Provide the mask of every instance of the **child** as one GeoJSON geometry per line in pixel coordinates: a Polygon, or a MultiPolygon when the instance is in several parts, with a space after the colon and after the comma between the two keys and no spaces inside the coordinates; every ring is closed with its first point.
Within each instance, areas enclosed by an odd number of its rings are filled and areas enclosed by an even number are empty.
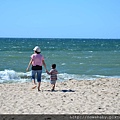
{"type": "Polygon", "coordinates": [[[56,64],[52,64],[52,65],[51,69],[52,68],[49,73],[46,69],[47,74],[51,75],[50,76],[50,82],[52,87],[51,91],[54,91],[55,90],[55,86],[57,78],[58,71],[56,69],[56,64]]]}

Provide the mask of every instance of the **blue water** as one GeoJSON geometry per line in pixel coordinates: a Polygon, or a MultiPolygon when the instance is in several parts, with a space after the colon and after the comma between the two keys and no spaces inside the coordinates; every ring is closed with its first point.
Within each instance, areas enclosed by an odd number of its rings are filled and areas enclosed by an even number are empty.
{"type": "MultiPolygon", "coordinates": [[[[26,72],[26,68],[29,62],[31,54],[33,54],[33,49],[36,45],[40,46],[42,52],[40,53],[44,56],[48,71],[51,67],[51,64],[56,63],[57,65],[57,70],[59,71],[58,80],[61,81],[71,79],[83,80],[84,79],[90,79],[110,77],[120,77],[120,39],[63,39],[35,38],[0,38],[0,43],[1,41],[0,48],[0,83],[5,82],[21,82],[30,81],[31,71],[30,72],[26,72]]],[[[43,68],[42,80],[45,81],[49,80],[49,76],[46,74],[44,69],[43,68]]]]}

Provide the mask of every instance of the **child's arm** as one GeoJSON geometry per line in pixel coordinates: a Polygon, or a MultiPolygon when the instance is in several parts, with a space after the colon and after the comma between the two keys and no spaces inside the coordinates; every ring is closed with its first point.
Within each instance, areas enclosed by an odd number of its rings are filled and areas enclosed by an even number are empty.
{"type": "Polygon", "coordinates": [[[46,73],[50,75],[52,74],[47,70],[46,69],[46,73]]]}
{"type": "Polygon", "coordinates": [[[58,71],[56,69],[55,74],[58,74],[58,71]]]}

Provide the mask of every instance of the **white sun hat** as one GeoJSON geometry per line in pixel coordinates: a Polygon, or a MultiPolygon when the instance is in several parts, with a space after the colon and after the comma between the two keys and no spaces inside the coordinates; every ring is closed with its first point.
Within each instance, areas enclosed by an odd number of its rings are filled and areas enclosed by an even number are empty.
{"type": "Polygon", "coordinates": [[[39,52],[41,52],[41,49],[37,46],[32,50],[39,52]]]}

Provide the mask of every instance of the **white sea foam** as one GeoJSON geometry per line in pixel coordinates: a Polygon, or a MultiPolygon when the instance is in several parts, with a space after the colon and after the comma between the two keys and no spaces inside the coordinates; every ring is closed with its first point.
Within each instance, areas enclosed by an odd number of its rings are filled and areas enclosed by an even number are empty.
{"type": "Polygon", "coordinates": [[[7,81],[11,82],[12,81],[16,81],[20,80],[20,78],[14,70],[3,70],[5,71],[0,71],[0,82],[7,82],[7,81]]]}
{"type": "Polygon", "coordinates": [[[87,51],[91,53],[92,52],[94,51],[87,51]]]}
{"type": "MultiPolygon", "coordinates": [[[[0,71],[0,83],[7,82],[20,82],[31,81],[31,71],[29,72],[24,73],[22,72],[16,72],[13,70],[3,70],[5,71],[0,71]]],[[[80,78],[80,76],[78,75],[64,73],[60,73],[59,75],[58,73],[58,81],[62,81],[74,79],[79,80],[80,78]]],[[[42,73],[42,81],[49,81],[50,80],[50,76],[46,73],[42,73]]]]}
{"type": "Polygon", "coordinates": [[[66,63],[62,63],[61,65],[66,65],[66,63]]]}
{"type": "MultiPolygon", "coordinates": [[[[31,71],[29,72],[24,73],[22,72],[17,72],[13,70],[3,70],[5,71],[0,71],[0,83],[4,83],[19,82],[27,82],[29,81],[30,83],[31,79],[31,71]]],[[[75,79],[76,80],[95,80],[97,78],[112,78],[112,76],[108,76],[96,75],[81,75],[71,74],[63,73],[59,73],[58,76],[58,80],[59,82],[64,81],[75,79]]],[[[42,81],[47,82],[50,80],[50,76],[46,73],[42,73],[42,81]]],[[[120,76],[116,76],[116,78],[120,78],[120,76]]]]}

